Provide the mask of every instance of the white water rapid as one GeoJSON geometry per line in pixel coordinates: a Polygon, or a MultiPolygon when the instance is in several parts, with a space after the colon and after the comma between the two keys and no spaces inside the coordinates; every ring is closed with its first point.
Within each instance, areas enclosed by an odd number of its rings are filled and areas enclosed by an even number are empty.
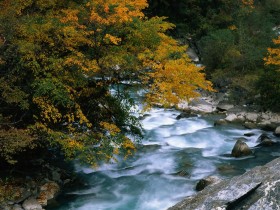
{"type": "MultiPolygon", "coordinates": [[[[58,206],[48,209],[69,210],[163,210],[173,205],[184,197],[195,193],[195,185],[198,180],[209,175],[216,175],[224,178],[243,173],[250,168],[254,166],[264,164],[275,157],[280,155],[276,150],[270,149],[255,150],[254,155],[244,158],[232,158],[224,154],[230,154],[237,138],[244,137],[245,133],[252,132],[256,134],[251,137],[247,137],[247,144],[251,147],[255,146],[257,138],[263,132],[259,130],[247,130],[239,126],[223,126],[213,127],[214,121],[219,116],[183,118],[179,120],[175,119],[180,113],[174,110],[167,110],[156,108],[150,111],[142,121],[143,127],[145,131],[145,136],[143,144],[132,158],[118,163],[103,165],[97,170],[95,170],[77,165],[76,170],[83,178],[87,185],[85,186],[78,186],[63,195],[58,206]]],[[[266,134],[272,136],[271,132],[266,134]]]]}

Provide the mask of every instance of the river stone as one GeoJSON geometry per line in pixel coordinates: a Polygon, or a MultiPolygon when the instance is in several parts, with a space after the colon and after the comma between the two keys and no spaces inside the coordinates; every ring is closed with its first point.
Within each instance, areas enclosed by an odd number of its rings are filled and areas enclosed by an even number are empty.
{"type": "Polygon", "coordinates": [[[179,114],[176,118],[178,120],[184,118],[197,117],[197,115],[190,112],[186,112],[188,111],[184,112],[183,112],[179,114]]]}
{"type": "Polygon", "coordinates": [[[20,205],[16,204],[12,207],[12,210],[23,210],[23,209],[20,205]]]}
{"type": "Polygon", "coordinates": [[[185,199],[169,209],[170,210],[208,210],[235,209],[237,210],[242,209],[257,210],[255,209],[268,210],[280,209],[280,172],[280,157],[263,166],[258,166],[240,176],[233,177],[232,179],[222,181],[214,185],[208,187],[194,195],[185,199]]]}
{"type": "Polygon", "coordinates": [[[39,189],[41,190],[37,198],[37,200],[42,206],[46,206],[48,201],[49,200],[54,198],[60,190],[60,188],[58,184],[54,182],[49,182],[45,184],[39,189]]]}
{"type": "Polygon", "coordinates": [[[257,146],[271,146],[275,144],[276,143],[272,141],[271,138],[269,138],[266,134],[262,134],[258,137],[257,142],[260,144],[257,146]]]}
{"type": "Polygon", "coordinates": [[[235,105],[224,103],[225,102],[221,102],[216,106],[218,107],[216,107],[218,111],[228,111],[228,110],[233,108],[234,106],[235,105]]]}
{"type": "Polygon", "coordinates": [[[206,101],[204,100],[206,99],[201,98],[197,98],[193,100],[188,104],[188,108],[193,111],[198,112],[207,113],[211,113],[215,110],[212,104],[206,101]]]}
{"type": "Polygon", "coordinates": [[[275,129],[274,134],[274,135],[279,136],[280,136],[280,126],[279,126],[275,129]]]}
{"type": "Polygon", "coordinates": [[[206,187],[210,185],[212,185],[221,181],[221,179],[215,176],[209,176],[200,180],[199,181],[196,185],[196,188],[194,188],[198,191],[201,191],[202,190],[206,187]]]}
{"type": "Polygon", "coordinates": [[[142,120],[147,119],[145,118],[152,116],[149,114],[144,114],[143,116],[139,116],[138,119],[140,120],[142,120]]]}
{"type": "Polygon", "coordinates": [[[246,113],[245,118],[249,121],[253,122],[257,122],[258,118],[259,117],[257,113],[246,113]]]}
{"type": "Polygon", "coordinates": [[[244,136],[249,137],[256,135],[255,134],[251,132],[247,133],[245,133],[244,136]]]}
{"type": "Polygon", "coordinates": [[[42,206],[39,203],[34,197],[31,197],[29,198],[23,202],[22,207],[23,205],[24,210],[43,210],[42,206]]]}
{"type": "Polygon", "coordinates": [[[240,139],[238,139],[234,146],[234,148],[233,148],[231,153],[233,157],[238,157],[247,156],[252,154],[252,151],[244,141],[240,139]]]}
{"type": "Polygon", "coordinates": [[[226,121],[231,122],[236,121],[238,119],[236,114],[229,114],[225,119],[226,121]]]}

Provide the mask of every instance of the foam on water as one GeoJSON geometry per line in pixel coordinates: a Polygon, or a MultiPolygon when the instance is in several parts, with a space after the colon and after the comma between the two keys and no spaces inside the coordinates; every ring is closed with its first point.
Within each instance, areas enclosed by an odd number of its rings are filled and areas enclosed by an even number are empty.
{"type": "MultiPolygon", "coordinates": [[[[74,190],[70,193],[78,197],[69,201],[56,210],[148,210],[159,210],[166,209],[179,201],[185,196],[195,193],[194,187],[198,180],[210,175],[220,175],[219,169],[216,167],[221,166],[227,176],[231,173],[235,175],[239,174],[245,171],[251,163],[253,156],[241,158],[232,158],[223,154],[230,154],[237,138],[243,137],[247,138],[246,142],[251,148],[257,144],[257,139],[262,132],[258,130],[248,130],[240,127],[228,126],[221,126],[213,127],[213,121],[209,118],[198,117],[175,119],[179,115],[178,111],[156,108],[149,111],[142,121],[143,128],[145,129],[145,136],[143,140],[143,146],[139,148],[135,155],[125,161],[120,160],[118,163],[110,164],[103,164],[99,169],[92,169],[76,164],[76,171],[83,173],[88,181],[89,185],[86,189],[78,190],[74,190]],[[256,133],[249,138],[243,135],[250,132],[256,133]]],[[[261,161],[270,154],[272,156],[280,156],[280,152],[276,151],[265,153],[260,159],[261,161]]],[[[257,161],[255,158],[253,162],[255,165],[257,161]]]]}
{"type": "Polygon", "coordinates": [[[178,112],[174,111],[164,111],[163,109],[159,109],[153,109],[149,111],[150,116],[146,117],[142,122],[143,128],[146,130],[151,130],[164,125],[172,125],[177,121],[176,118],[177,114],[178,116],[178,112]]]}

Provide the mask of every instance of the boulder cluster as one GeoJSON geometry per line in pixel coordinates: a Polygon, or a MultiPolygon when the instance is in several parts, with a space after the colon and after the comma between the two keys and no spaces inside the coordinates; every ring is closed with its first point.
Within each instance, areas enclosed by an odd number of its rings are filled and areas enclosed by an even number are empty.
{"type": "MultiPolygon", "coordinates": [[[[43,210],[46,206],[55,201],[54,199],[59,195],[62,187],[69,183],[73,181],[68,173],[64,170],[46,163],[40,163],[39,171],[36,167],[33,177],[27,175],[25,178],[16,178],[16,176],[12,179],[15,179],[6,185],[12,186],[6,189],[10,191],[11,196],[9,197],[6,196],[0,203],[0,210],[43,210]]],[[[34,167],[34,165],[30,164],[30,167],[34,167]]]]}

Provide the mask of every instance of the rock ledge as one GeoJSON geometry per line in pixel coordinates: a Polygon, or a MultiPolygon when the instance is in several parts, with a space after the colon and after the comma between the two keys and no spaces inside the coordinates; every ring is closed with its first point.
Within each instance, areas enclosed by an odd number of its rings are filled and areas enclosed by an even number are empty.
{"type": "Polygon", "coordinates": [[[227,209],[236,210],[240,209],[247,210],[264,209],[269,210],[280,209],[280,162],[280,158],[278,158],[265,165],[256,167],[240,176],[233,177],[233,179],[225,180],[212,186],[210,186],[193,196],[187,198],[167,210],[213,210],[225,210],[227,209]]]}

